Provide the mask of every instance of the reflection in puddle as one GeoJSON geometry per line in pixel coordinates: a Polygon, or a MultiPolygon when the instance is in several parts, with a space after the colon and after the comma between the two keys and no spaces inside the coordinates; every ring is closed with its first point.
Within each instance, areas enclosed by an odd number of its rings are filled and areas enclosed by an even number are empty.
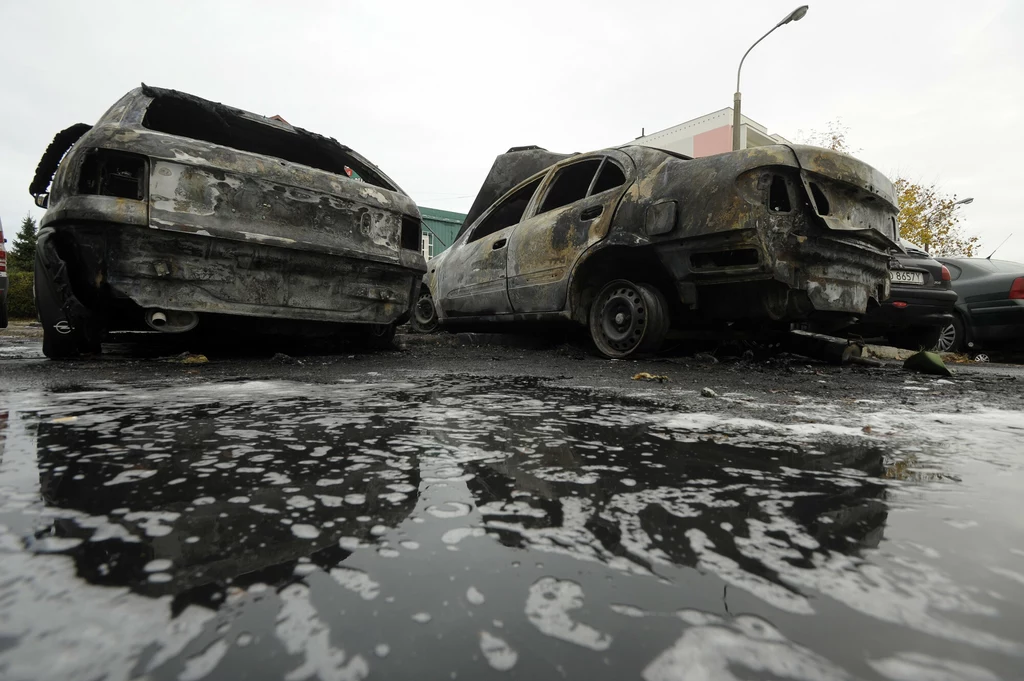
{"type": "Polygon", "coordinates": [[[919,519],[931,485],[960,485],[957,476],[893,476],[893,447],[854,428],[789,426],[703,414],[675,414],[577,391],[542,388],[529,380],[318,386],[265,382],[9,396],[0,476],[0,635],[14,642],[0,653],[0,667],[9,677],[194,678],[254,675],[291,678],[358,679],[368,676],[479,677],[512,669],[541,678],[558,675],[673,678],[696,665],[726,679],[730,673],[813,679],[889,675],[893,669],[960,664],[940,656],[992,655],[991,668],[1015,668],[1024,648],[1008,622],[1021,621],[1020,586],[1005,578],[997,589],[965,584],[961,568],[926,543],[934,528],[919,519]],[[890,539],[894,511],[903,519],[890,539]]]}

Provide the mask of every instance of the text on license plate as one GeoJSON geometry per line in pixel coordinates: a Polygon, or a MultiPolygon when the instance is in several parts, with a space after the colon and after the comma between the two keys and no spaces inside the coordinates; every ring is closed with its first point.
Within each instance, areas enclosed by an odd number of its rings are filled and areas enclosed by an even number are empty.
{"type": "Polygon", "coordinates": [[[923,273],[919,272],[898,270],[894,270],[890,271],[892,283],[911,284],[923,284],[924,280],[923,273]]]}

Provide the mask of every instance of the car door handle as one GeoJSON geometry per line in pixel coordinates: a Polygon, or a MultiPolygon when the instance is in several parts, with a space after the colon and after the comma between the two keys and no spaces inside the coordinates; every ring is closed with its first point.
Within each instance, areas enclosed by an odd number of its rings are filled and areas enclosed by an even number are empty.
{"type": "Polygon", "coordinates": [[[507,244],[507,239],[503,238],[498,240],[494,242],[492,246],[492,250],[498,250],[505,247],[507,244]]]}
{"type": "Polygon", "coordinates": [[[599,216],[603,211],[603,205],[597,205],[586,208],[581,211],[580,218],[583,221],[591,220],[599,216]]]}

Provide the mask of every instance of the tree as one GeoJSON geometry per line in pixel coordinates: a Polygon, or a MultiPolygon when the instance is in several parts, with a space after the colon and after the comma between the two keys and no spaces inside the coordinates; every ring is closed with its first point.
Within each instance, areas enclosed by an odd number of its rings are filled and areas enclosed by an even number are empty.
{"type": "MultiPolygon", "coordinates": [[[[977,255],[980,245],[978,236],[967,236],[959,225],[957,195],[947,195],[934,184],[926,185],[897,175],[893,183],[896,192],[898,212],[897,221],[901,238],[921,246],[931,255],[972,257],[977,255]]],[[[826,131],[813,130],[807,135],[801,135],[806,143],[845,153],[855,153],[860,150],[851,149],[847,140],[849,128],[839,118],[829,122],[826,131]]]]}
{"type": "Polygon", "coordinates": [[[930,255],[972,257],[978,254],[980,245],[978,236],[967,236],[959,225],[957,195],[947,195],[933,184],[926,185],[898,176],[894,183],[899,205],[898,223],[901,238],[922,246],[930,255]]]}
{"type": "Polygon", "coordinates": [[[821,131],[813,129],[806,136],[802,131],[798,131],[798,135],[802,138],[804,143],[848,154],[856,154],[861,150],[850,148],[847,138],[849,131],[849,127],[842,123],[841,117],[827,123],[827,130],[821,131]]]}
{"type": "Polygon", "coordinates": [[[34,263],[37,235],[37,228],[35,220],[30,215],[26,215],[14,240],[12,249],[8,253],[8,267],[15,272],[34,272],[34,263]]]}

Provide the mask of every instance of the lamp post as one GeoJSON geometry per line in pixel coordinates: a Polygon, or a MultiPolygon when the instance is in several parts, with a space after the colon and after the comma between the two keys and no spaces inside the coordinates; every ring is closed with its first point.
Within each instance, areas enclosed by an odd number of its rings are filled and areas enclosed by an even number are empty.
{"type": "MultiPolygon", "coordinates": [[[[974,197],[969,197],[957,201],[952,204],[950,208],[955,207],[959,205],[966,205],[971,203],[974,201],[974,197]]],[[[941,206],[937,206],[922,215],[920,219],[922,220],[938,210],[941,206]]]]}
{"type": "Polygon", "coordinates": [[[808,5],[803,5],[790,12],[786,17],[760,38],[745,52],[740,62],[737,72],[737,81],[736,90],[734,95],[733,134],[733,150],[739,150],[740,144],[741,106],[740,79],[740,74],[744,60],[753,48],[775,30],[780,27],[793,21],[797,21],[804,17],[808,10],[808,5]]]}

